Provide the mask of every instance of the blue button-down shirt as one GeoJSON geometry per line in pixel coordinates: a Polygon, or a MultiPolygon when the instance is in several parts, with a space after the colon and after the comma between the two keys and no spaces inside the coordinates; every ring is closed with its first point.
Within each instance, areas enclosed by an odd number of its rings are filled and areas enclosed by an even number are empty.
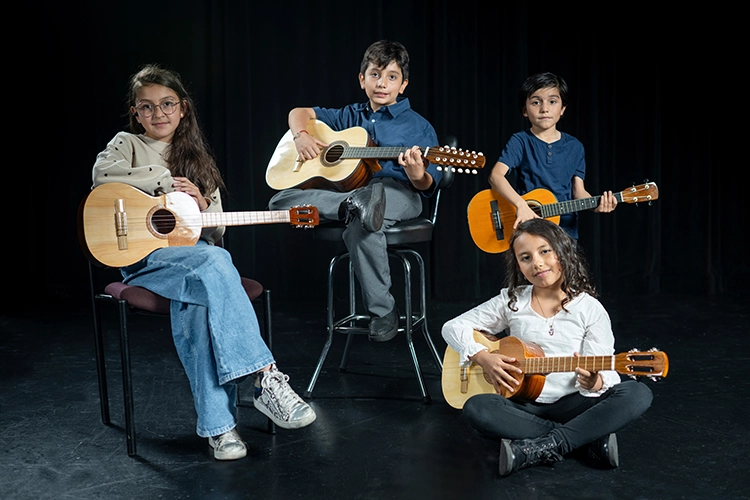
{"type": "MultiPolygon", "coordinates": [[[[373,112],[368,103],[352,104],[340,109],[314,107],[317,118],[336,131],[340,131],[357,126],[365,128],[377,147],[395,147],[402,146],[406,149],[416,145],[424,149],[438,146],[437,134],[429,122],[411,108],[408,98],[403,98],[395,104],[381,107],[377,112],[373,112]]],[[[382,170],[375,173],[373,177],[390,177],[411,184],[403,168],[396,160],[378,160],[382,170]]],[[[421,192],[425,196],[432,196],[442,176],[436,165],[429,164],[427,170],[434,181],[429,189],[421,192]]]]}

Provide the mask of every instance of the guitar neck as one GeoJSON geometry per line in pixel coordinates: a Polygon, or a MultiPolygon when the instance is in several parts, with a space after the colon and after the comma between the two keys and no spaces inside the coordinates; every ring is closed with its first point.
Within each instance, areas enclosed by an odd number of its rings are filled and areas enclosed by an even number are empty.
{"type": "MultiPolygon", "coordinates": [[[[343,159],[396,159],[402,153],[403,153],[411,148],[400,146],[394,147],[344,147],[341,157],[343,159]]],[[[423,155],[425,154],[425,148],[419,148],[423,155]]]]}
{"type": "Polygon", "coordinates": [[[559,372],[572,372],[579,367],[590,372],[604,370],[616,370],[615,361],[615,356],[581,356],[579,357],[534,357],[526,358],[526,363],[524,373],[529,374],[545,374],[559,372]]]}
{"type": "MultiPolygon", "coordinates": [[[[531,207],[533,211],[542,218],[547,218],[580,211],[592,209],[597,207],[601,196],[596,196],[588,198],[577,199],[531,207]]],[[[623,197],[621,192],[613,194],[618,203],[623,202],[623,197]]]]}
{"type": "Polygon", "coordinates": [[[290,212],[287,210],[273,210],[269,211],[224,212],[207,212],[201,213],[203,227],[232,226],[257,225],[263,224],[286,223],[291,222],[290,212]]]}

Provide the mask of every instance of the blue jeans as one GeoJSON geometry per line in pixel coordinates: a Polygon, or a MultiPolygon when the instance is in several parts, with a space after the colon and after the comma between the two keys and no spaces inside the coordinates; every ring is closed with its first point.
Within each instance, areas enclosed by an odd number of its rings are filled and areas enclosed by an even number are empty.
{"type": "Polygon", "coordinates": [[[651,391],[646,384],[632,380],[625,380],[611,388],[599,397],[585,397],[576,392],[564,397],[553,403],[515,402],[495,394],[487,394],[475,395],[467,400],[462,411],[471,426],[481,434],[492,439],[523,439],[544,437],[551,433],[561,445],[563,454],[572,451],[610,433],[618,431],[642,415],[649,408],[653,397],[651,391]]]}
{"type": "Polygon", "coordinates": [[[256,372],[275,361],[260,334],[259,324],[252,305],[241,284],[241,279],[227,251],[200,240],[196,246],[181,246],[158,249],[141,261],[121,269],[126,283],[143,287],[171,300],[171,328],[175,347],[189,380],[197,415],[197,435],[204,437],[215,436],[236,427],[237,386],[234,380],[256,372]]]}

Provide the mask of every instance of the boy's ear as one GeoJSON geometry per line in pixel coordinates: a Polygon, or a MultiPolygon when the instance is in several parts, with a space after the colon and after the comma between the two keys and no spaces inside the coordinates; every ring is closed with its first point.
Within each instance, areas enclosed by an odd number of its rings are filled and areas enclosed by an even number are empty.
{"type": "Polygon", "coordinates": [[[399,94],[403,94],[409,82],[409,80],[404,80],[400,88],[399,93],[399,94]]]}

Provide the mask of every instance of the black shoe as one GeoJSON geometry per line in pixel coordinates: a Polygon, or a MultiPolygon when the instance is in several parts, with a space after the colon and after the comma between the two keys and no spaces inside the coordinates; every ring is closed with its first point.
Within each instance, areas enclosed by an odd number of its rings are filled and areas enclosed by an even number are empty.
{"type": "Polygon", "coordinates": [[[369,325],[369,340],[377,342],[384,342],[390,340],[396,336],[398,332],[399,315],[395,306],[394,309],[386,315],[382,317],[376,317],[371,319],[369,325]]]}
{"type": "Polygon", "coordinates": [[[619,465],[619,458],[617,437],[615,433],[611,433],[592,442],[588,447],[588,456],[603,465],[609,468],[617,468],[619,465]]]}
{"type": "Polygon", "coordinates": [[[384,188],[382,183],[375,183],[358,189],[342,203],[339,211],[341,219],[348,224],[353,219],[358,216],[365,230],[372,232],[378,231],[382,228],[385,209],[385,197],[384,188]]]}
{"type": "Polygon", "coordinates": [[[546,436],[541,438],[520,440],[513,440],[503,439],[501,443],[499,457],[499,470],[500,476],[507,476],[522,469],[534,466],[562,461],[564,457],[560,454],[559,446],[551,436],[546,436]]]}

